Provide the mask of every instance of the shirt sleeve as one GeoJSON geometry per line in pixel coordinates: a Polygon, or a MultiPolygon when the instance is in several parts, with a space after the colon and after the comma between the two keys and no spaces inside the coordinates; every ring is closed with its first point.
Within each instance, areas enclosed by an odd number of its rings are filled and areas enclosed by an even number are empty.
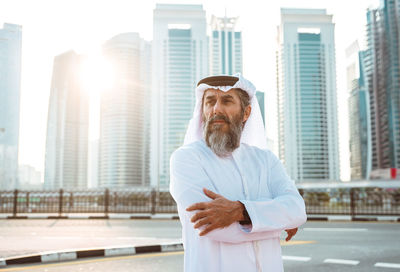
{"type": "MultiPolygon", "coordinates": [[[[215,191],[215,188],[211,180],[201,166],[198,158],[196,154],[190,150],[177,149],[171,157],[170,166],[170,192],[177,204],[179,215],[184,231],[193,231],[198,234],[201,230],[193,229],[194,224],[189,220],[196,212],[187,212],[186,208],[194,203],[211,201],[203,192],[203,188],[207,188],[215,191]],[[192,228],[187,230],[184,228],[192,228]]],[[[245,228],[238,223],[234,223],[227,227],[214,230],[206,234],[205,237],[219,242],[236,243],[274,238],[279,237],[281,230],[264,231],[254,232],[247,232],[245,228]]]]}
{"type": "Polygon", "coordinates": [[[239,200],[244,204],[252,222],[251,233],[289,229],[298,227],[306,222],[307,218],[305,208],[305,204],[294,183],[287,174],[281,162],[273,154],[272,166],[270,169],[270,177],[268,182],[268,186],[272,195],[272,199],[259,199],[254,201],[248,200],[239,200]]]}

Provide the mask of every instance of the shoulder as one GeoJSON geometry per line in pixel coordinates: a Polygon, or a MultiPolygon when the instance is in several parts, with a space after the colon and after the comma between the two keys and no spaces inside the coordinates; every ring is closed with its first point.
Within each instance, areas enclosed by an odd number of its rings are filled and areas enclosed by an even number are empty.
{"type": "Polygon", "coordinates": [[[169,161],[173,162],[179,160],[179,161],[184,160],[192,160],[198,158],[204,148],[204,143],[201,141],[197,141],[186,145],[184,145],[175,150],[172,154],[169,161]]]}
{"type": "Polygon", "coordinates": [[[242,144],[248,153],[249,152],[258,159],[263,161],[269,165],[271,167],[275,165],[276,163],[280,161],[279,159],[271,150],[267,149],[262,149],[255,146],[251,146],[246,144],[242,144]]]}

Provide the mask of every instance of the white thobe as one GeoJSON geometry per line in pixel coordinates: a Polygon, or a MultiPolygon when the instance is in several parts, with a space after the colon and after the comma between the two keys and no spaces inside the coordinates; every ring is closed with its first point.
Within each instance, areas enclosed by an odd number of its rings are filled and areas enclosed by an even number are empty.
{"type": "Polygon", "coordinates": [[[282,230],[298,227],[306,221],[305,205],[293,182],[286,173],[280,161],[272,152],[243,144],[233,152],[230,158],[219,158],[202,140],[181,147],[172,154],[170,164],[170,192],[177,203],[178,211],[182,227],[182,236],[184,247],[184,267],[186,272],[243,271],[283,271],[280,242],[280,234],[282,230]],[[239,200],[244,204],[250,217],[252,224],[244,227],[238,223],[234,223],[227,227],[214,230],[203,236],[199,236],[200,230],[196,229],[190,219],[196,212],[186,212],[187,207],[198,202],[212,201],[203,193],[203,188],[207,188],[231,200],[239,200]]]}

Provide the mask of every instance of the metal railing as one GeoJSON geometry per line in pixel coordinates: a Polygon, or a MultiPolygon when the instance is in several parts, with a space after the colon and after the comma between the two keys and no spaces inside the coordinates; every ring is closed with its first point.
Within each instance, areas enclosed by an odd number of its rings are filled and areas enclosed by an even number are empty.
{"type": "MultiPolygon", "coordinates": [[[[105,189],[78,191],[60,189],[59,191],[0,191],[0,213],[7,213],[15,216],[26,213],[52,213],[60,216],[71,213],[98,213],[106,216],[110,213],[177,213],[176,204],[168,191],[159,191],[148,189],[105,189]]],[[[345,215],[355,216],[360,215],[400,215],[400,188],[362,187],[324,188],[306,188],[299,185],[299,191],[305,201],[308,214],[345,215]]]]}

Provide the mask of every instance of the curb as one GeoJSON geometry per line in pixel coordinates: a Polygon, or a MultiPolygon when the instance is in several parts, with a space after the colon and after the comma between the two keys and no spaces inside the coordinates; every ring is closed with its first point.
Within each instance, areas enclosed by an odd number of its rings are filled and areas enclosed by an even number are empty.
{"type": "Polygon", "coordinates": [[[338,215],[327,216],[319,215],[308,215],[307,220],[308,221],[347,221],[368,222],[382,222],[380,221],[389,222],[400,222],[400,217],[396,216],[357,216],[357,217],[338,215]]]}
{"type": "Polygon", "coordinates": [[[88,215],[84,216],[77,214],[75,215],[37,215],[29,216],[23,215],[19,216],[5,215],[0,215],[0,219],[133,219],[137,220],[144,219],[146,220],[151,219],[158,219],[175,220],[179,220],[178,214],[157,214],[153,215],[149,214],[141,214],[143,215],[138,214],[132,215],[133,214],[120,215],[122,214],[114,215],[101,215],[103,214],[95,215],[88,215]]]}
{"type": "MultiPolygon", "coordinates": [[[[39,215],[28,216],[24,215],[18,216],[4,215],[0,215],[0,220],[3,219],[120,219],[143,220],[156,219],[175,220],[179,220],[178,214],[154,214],[156,215],[148,214],[117,214],[101,215],[103,214],[95,215],[82,215],[78,214],[68,215],[39,215]]],[[[400,216],[355,216],[353,217],[349,215],[317,215],[309,214],[306,221],[353,221],[376,222],[383,221],[396,222],[400,222],[400,216]]]]}
{"type": "Polygon", "coordinates": [[[8,267],[13,265],[28,264],[49,263],[69,261],[83,258],[98,257],[125,256],[130,256],[147,253],[168,252],[183,251],[183,243],[174,243],[172,244],[163,244],[133,247],[129,246],[123,247],[117,247],[97,248],[62,251],[44,252],[38,254],[6,258],[0,258],[0,268],[8,267]]]}

